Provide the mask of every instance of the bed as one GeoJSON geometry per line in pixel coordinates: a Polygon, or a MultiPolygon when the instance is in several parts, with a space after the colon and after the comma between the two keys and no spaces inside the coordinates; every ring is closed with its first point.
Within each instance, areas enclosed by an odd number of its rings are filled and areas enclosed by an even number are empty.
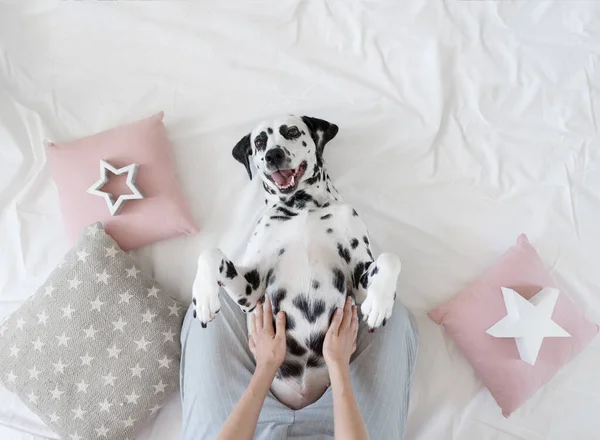
{"type": "MultiPolygon", "coordinates": [[[[0,1],[0,318],[11,313],[34,291],[69,247],[58,205],[58,192],[50,177],[44,153],[44,140],[70,140],[164,110],[182,186],[202,229],[200,235],[164,241],[136,252],[144,267],[183,301],[189,301],[197,254],[204,246],[217,245],[239,258],[261,204],[261,189],[230,156],[231,147],[261,119],[291,112],[325,118],[340,125],[340,134],[326,148],[325,159],[338,190],[361,213],[377,246],[398,253],[403,263],[398,296],[417,318],[421,339],[406,436],[407,440],[593,440],[600,431],[600,342],[598,338],[521,409],[506,420],[453,343],[425,316],[428,310],[448,299],[494,261],[523,232],[528,234],[558,283],[595,322],[600,322],[600,273],[598,265],[600,202],[600,2],[332,1],[273,2],[124,2],[0,1]]],[[[0,439],[31,440],[57,438],[12,395],[0,387],[0,439]]],[[[142,434],[141,440],[176,440],[180,430],[180,399],[176,395],[142,434]]]]}

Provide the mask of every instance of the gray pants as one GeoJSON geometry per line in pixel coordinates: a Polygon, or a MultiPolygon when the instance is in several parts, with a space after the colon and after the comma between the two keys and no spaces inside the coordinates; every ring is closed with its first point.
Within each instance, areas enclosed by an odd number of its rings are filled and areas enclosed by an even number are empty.
{"type": "MultiPolygon", "coordinates": [[[[205,330],[192,317],[190,308],[185,318],[182,331],[181,390],[183,411],[182,440],[215,440],[221,428],[248,385],[255,368],[254,359],[248,347],[246,317],[227,295],[221,295],[222,308],[216,319],[205,330]]],[[[370,335],[362,322],[359,330],[357,349],[351,362],[352,385],[360,409],[366,423],[371,440],[401,440],[403,436],[409,401],[409,393],[418,344],[418,334],[408,312],[401,304],[397,303],[387,325],[370,335]]],[[[259,418],[255,436],[259,440],[281,440],[288,439],[317,440],[334,438],[333,402],[331,388],[315,403],[299,411],[292,410],[279,402],[272,394],[268,394],[259,418]]]]}

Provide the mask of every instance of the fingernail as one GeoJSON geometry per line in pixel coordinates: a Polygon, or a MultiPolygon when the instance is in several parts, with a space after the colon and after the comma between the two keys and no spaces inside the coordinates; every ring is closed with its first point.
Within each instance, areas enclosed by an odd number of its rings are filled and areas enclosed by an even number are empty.
{"type": "Polygon", "coordinates": [[[374,333],[375,331],[375,329],[369,329],[369,333],[374,333]]]}
{"type": "Polygon", "coordinates": [[[337,315],[341,315],[343,314],[343,310],[341,308],[337,308],[336,313],[337,315]]]}

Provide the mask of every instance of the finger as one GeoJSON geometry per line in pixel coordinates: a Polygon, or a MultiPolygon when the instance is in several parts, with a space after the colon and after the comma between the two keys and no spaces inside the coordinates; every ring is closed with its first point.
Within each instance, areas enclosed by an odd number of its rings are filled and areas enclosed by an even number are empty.
{"type": "Polygon", "coordinates": [[[281,311],[277,314],[276,321],[276,335],[277,337],[285,339],[286,316],[285,312],[281,311]]]}
{"type": "Polygon", "coordinates": [[[263,322],[263,328],[271,334],[274,334],[272,309],[270,300],[268,296],[266,296],[265,301],[264,307],[263,322]]]}
{"type": "Polygon", "coordinates": [[[346,330],[351,327],[350,326],[352,321],[352,302],[350,297],[347,297],[344,309],[344,314],[343,321],[341,325],[341,330],[346,330]]]}
{"type": "Polygon", "coordinates": [[[252,314],[251,317],[251,335],[253,335],[257,333],[256,320],[256,314],[252,314]]]}
{"type": "Polygon", "coordinates": [[[259,301],[257,302],[256,313],[256,329],[260,331],[263,327],[263,307],[262,303],[259,301]]]}
{"type": "Polygon", "coordinates": [[[351,327],[354,335],[355,334],[358,332],[359,323],[358,318],[358,308],[355,306],[353,306],[352,313],[352,322],[351,327]]]}
{"type": "Polygon", "coordinates": [[[343,309],[338,307],[333,317],[331,322],[330,327],[327,333],[330,334],[337,336],[339,333],[340,326],[342,322],[343,316],[343,309]]]}
{"type": "Polygon", "coordinates": [[[255,351],[256,345],[252,336],[249,336],[249,346],[250,350],[254,355],[255,351]]]}

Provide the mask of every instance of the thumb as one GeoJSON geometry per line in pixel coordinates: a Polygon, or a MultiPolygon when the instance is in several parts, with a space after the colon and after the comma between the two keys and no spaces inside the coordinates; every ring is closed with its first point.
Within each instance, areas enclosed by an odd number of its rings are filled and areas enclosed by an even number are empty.
{"type": "Polygon", "coordinates": [[[338,307],[333,316],[332,321],[330,325],[329,332],[333,332],[333,334],[338,335],[339,331],[343,318],[343,309],[339,307],[338,307]]]}
{"type": "Polygon", "coordinates": [[[285,312],[281,311],[277,314],[276,321],[276,336],[280,337],[285,338],[286,316],[285,312]]]}

